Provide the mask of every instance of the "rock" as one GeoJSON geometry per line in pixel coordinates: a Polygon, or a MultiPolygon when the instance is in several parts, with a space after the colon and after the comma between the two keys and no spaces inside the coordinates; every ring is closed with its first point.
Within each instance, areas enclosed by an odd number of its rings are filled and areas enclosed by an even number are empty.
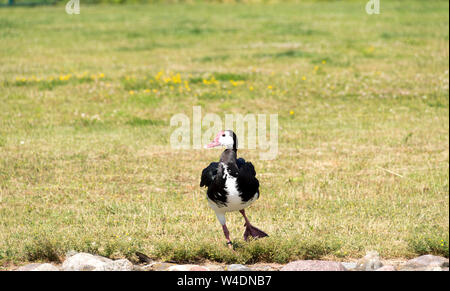
{"type": "Polygon", "coordinates": [[[65,271],[131,271],[136,269],[131,262],[127,259],[113,260],[103,257],[86,253],[76,253],[71,256],[64,261],[61,268],[65,271]]]}
{"type": "Polygon", "coordinates": [[[423,269],[425,271],[443,271],[443,268],[436,266],[430,266],[423,269]]]}
{"type": "Polygon", "coordinates": [[[146,266],[137,265],[133,265],[133,267],[132,271],[147,271],[149,270],[144,267],[146,266]]]}
{"type": "Polygon", "coordinates": [[[210,264],[206,264],[205,266],[204,264],[204,267],[211,271],[224,271],[224,270],[223,266],[219,265],[210,264]]]}
{"type": "Polygon", "coordinates": [[[34,271],[59,271],[59,267],[58,269],[57,267],[53,265],[48,263],[43,263],[45,264],[42,264],[33,270],[34,271]]]}
{"type": "Polygon", "coordinates": [[[131,271],[135,270],[135,269],[132,263],[126,259],[119,259],[121,260],[117,260],[110,262],[109,262],[101,266],[95,268],[94,271],[131,271]]]}
{"type": "Polygon", "coordinates": [[[340,263],[348,270],[351,270],[356,268],[357,264],[356,262],[344,262],[340,263]]]}
{"type": "Polygon", "coordinates": [[[412,259],[401,265],[399,269],[403,271],[426,271],[439,270],[443,270],[443,268],[448,268],[449,263],[449,259],[443,257],[431,255],[425,255],[412,259]]]}
{"type": "Polygon", "coordinates": [[[278,269],[270,265],[252,265],[254,266],[249,266],[250,270],[255,271],[278,271],[278,269]]]}
{"type": "Polygon", "coordinates": [[[59,269],[55,266],[51,264],[47,263],[42,264],[36,263],[32,263],[34,264],[29,264],[21,267],[16,270],[17,271],[59,271],[59,269]]]}
{"type": "Polygon", "coordinates": [[[168,266],[167,271],[189,271],[190,269],[191,268],[195,266],[196,265],[174,265],[169,267],[168,266]]]}
{"type": "Polygon", "coordinates": [[[174,266],[176,265],[172,263],[167,263],[163,262],[161,263],[155,263],[151,265],[151,269],[149,270],[156,271],[164,271],[168,270],[169,267],[174,266]]]}
{"type": "Polygon", "coordinates": [[[380,259],[378,252],[374,251],[369,251],[363,258],[358,261],[355,270],[362,271],[373,271],[378,269],[382,267],[383,265],[380,259]]]}
{"type": "Polygon", "coordinates": [[[376,270],[377,271],[396,271],[396,268],[394,266],[390,265],[386,265],[376,270]]]}
{"type": "Polygon", "coordinates": [[[79,252],[77,252],[73,250],[69,250],[66,254],[65,257],[66,255],[66,259],[77,254],[79,252]]]}
{"type": "Polygon", "coordinates": [[[225,269],[227,271],[251,271],[251,269],[241,264],[230,264],[232,265],[228,265],[225,269]]]}
{"type": "Polygon", "coordinates": [[[114,262],[112,260],[107,258],[86,253],[78,253],[70,257],[65,260],[62,265],[62,270],[67,271],[90,271],[98,269],[101,269],[108,263],[114,262]]]}
{"type": "Polygon", "coordinates": [[[192,267],[189,271],[209,271],[209,269],[203,266],[196,266],[192,267]]]}
{"type": "Polygon", "coordinates": [[[31,263],[33,264],[28,264],[20,267],[17,269],[15,270],[18,271],[31,271],[38,267],[41,264],[37,263],[31,263]]]}
{"type": "Polygon", "coordinates": [[[346,271],[346,269],[341,263],[332,261],[307,260],[298,260],[300,261],[296,261],[288,263],[288,264],[281,268],[281,271],[346,271]]]}
{"type": "Polygon", "coordinates": [[[156,263],[155,261],[154,263],[143,265],[135,265],[135,268],[139,271],[153,271],[153,267],[156,263]]]}
{"type": "Polygon", "coordinates": [[[210,271],[206,268],[198,265],[193,265],[187,264],[185,265],[175,265],[171,266],[166,270],[169,271],[210,271]]]}

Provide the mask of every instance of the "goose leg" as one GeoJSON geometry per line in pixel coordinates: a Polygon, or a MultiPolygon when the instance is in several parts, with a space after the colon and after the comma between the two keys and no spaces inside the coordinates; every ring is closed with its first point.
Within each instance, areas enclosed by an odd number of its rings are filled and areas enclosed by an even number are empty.
{"type": "Polygon", "coordinates": [[[216,215],[220,223],[221,223],[224,234],[225,237],[227,242],[227,246],[231,249],[233,249],[233,246],[229,236],[229,231],[226,225],[225,215],[220,213],[216,213],[216,215]]]}
{"type": "Polygon", "coordinates": [[[268,234],[252,225],[251,224],[247,217],[245,213],[245,210],[240,210],[240,212],[243,216],[245,220],[245,224],[244,225],[246,228],[244,234],[244,240],[247,241],[248,241],[248,237],[250,236],[254,238],[260,238],[268,236],[268,234]]]}
{"type": "Polygon", "coordinates": [[[227,227],[225,223],[224,225],[222,225],[223,230],[225,237],[227,241],[227,246],[231,249],[233,249],[233,246],[229,236],[229,232],[227,227]]]}

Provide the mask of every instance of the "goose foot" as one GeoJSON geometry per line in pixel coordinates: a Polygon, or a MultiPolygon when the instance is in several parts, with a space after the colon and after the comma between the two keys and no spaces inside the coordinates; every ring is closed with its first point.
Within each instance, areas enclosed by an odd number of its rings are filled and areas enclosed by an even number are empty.
{"type": "Polygon", "coordinates": [[[267,237],[268,235],[268,234],[252,225],[248,223],[245,223],[245,227],[246,227],[244,234],[244,240],[247,241],[249,237],[252,237],[256,239],[259,238],[267,237]]]}
{"type": "Polygon", "coordinates": [[[268,234],[252,225],[251,224],[245,213],[245,210],[243,209],[239,211],[243,216],[245,220],[245,224],[244,225],[246,228],[244,234],[244,240],[247,241],[249,237],[258,238],[268,237],[268,234]]]}

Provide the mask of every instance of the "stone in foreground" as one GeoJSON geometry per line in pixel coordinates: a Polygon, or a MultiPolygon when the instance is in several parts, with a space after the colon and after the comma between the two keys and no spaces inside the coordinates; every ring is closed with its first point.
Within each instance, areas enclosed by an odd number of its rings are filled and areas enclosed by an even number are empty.
{"type": "Polygon", "coordinates": [[[251,271],[251,269],[241,264],[230,264],[232,265],[228,265],[225,269],[227,271],[251,271]]]}
{"type": "Polygon", "coordinates": [[[175,264],[171,263],[162,262],[158,262],[158,263],[151,264],[151,268],[150,266],[149,270],[156,271],[167,271],[170,267],[175,266],[176,266],[175,264]]]}
{"type": "Polygon", "coordinates": [[[396,268],[394,266],[390,265],[386,265],[376,270],[377,271],[396,271],[396,268]]]}
{"type": "Polygon", "coordinates": [[[95,271],[131,271],[135,270],[135,269],[132,263],[126,259],[119,259],[121,260],[117,260],[110,262],[109,262],[101,266],[96,268],[95,271]]]}
{"type": "Polygon", "coordinates": [[[210,271],[205,267],[204,267],[197,265],[192,265],[189,264],[185,265],[177,265],[171,266],[166,270],[169,271],[210,271]]]}
{"type": "Polygon", "coordinates": [[[207,264],[205,265],[204,266],[204,267],[211,271],[224,271],[224,270],[223,266],[219,265],[211,264],[207,264]]]}
{"type": "Polygon", "coordinates": [[[110,259],[86,253],[78,253],[70,257],[65,260],[62,265],[62,270],[67,271],[85,271],[102,270],[106,264],[114,262],[110,259]]]}
{"type": "Polygon", "coordinates": [[[449,266],[449,260],[443,257],[431,255],[424,255],[419,257],[412,259],[401,265],[399,269],[403,271],[438,271],[443,270],[449,266]]]}
{"type": "Polygon", "coordinates": [[[380,259],[378,252],[374,251],[369,251],[363,258],[358,261],[355,270],[362,271],[373,271],[378,269],[382,267],[383,265],[380,259]]]}
{"type": "Polygon", "coordinates": [[[16,270],[17,271],[59,271],[59,269],[53,265],[48,263],[41,264],[37,263],[32,263],[34,264],[29,264],[21,267],[16,270]]]}
{"type": "Polygon", "coordinates": [[[273,265],[263,264],[256,264],[248,267],[253,271],[278,271],[279,269],[279,267],[271,266],[273,265]]]}
{"type": "Polygon", "coordinates": [[[357,264],[356,262],[342,262],[341,264],[348,270],[352,270],[356,268],[357,264]]]}
{"type": "Polygon", "coordinates": [[[62,270],[67,271],[130,271],[137,270],[131,262],[127,259],[113,260],[103,257],[97,255],[93,255],[88,253],[77,253],[70,256],[63,262],[62,266],[62,270]]]}
{"type": "Polygon", "coordinates": [[[346,269],[341,263],[337,262],[330,261],[308,260],[298,260],[300,261],[296,261],[289,263],[282,268],[281,267],[281,271],[346,271],[346,269]]]}

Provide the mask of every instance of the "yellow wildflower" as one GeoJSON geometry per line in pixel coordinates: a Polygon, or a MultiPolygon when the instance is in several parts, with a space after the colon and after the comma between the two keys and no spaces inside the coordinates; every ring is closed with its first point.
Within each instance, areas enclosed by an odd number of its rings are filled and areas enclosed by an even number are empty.
{"type": "Polygon", "coordinates": [[[179,83],[181,83],[181,77],[179,73],[174,76],[172,76],[172,82],[176,84],[179,83]]]}
{"type": "Polygon", "coordinates": [[[158,72],[155,76],[155,78],[157,81],[163,76],[163,72],[162,71],[158,72]]]}

